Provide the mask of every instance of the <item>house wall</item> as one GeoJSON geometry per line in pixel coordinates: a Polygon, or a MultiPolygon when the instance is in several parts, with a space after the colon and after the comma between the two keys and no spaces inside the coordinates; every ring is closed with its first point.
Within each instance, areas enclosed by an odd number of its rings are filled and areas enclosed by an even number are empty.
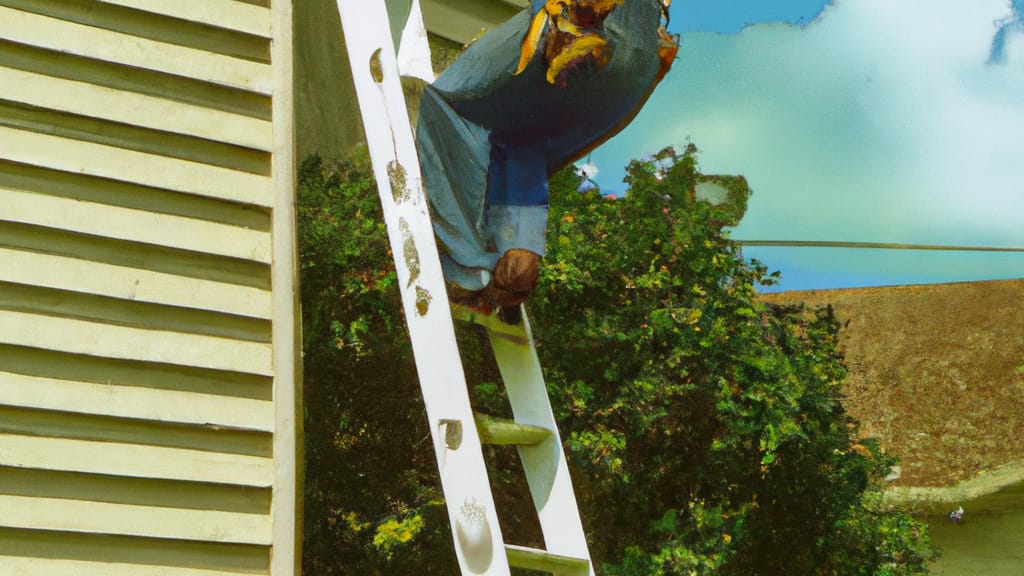
{"type": "Polygon", "coordinates": [[[22,575],[182,576],[297,573],[299,395],[294,222],[291,2],[262,0],[0,0],[0,512],[0,573],[22,575]]]}
{"type": "MultiPolygon", "coordinates": [[[[355,145],[365,142],[337,8],[337,0],[303,0],[295,5],[295,28],[302,32],[295,36],[296,111],[298,158],[300,162],[309,155],[316,154],[329,161],[346,159],[355,145]]],[[[468,43],[484,29],[493,29],[528,5],[529,0],[421,0],[421,8],[427,30],[436,37],[453,43],[457,46],[468,43]]],[[[411,0],[386,0],[394,36],[397,40],[411,5],[411,0]]]]}
{"type": "Polygon", "coordinates": [[[482,30],[495,28],[529,5],[529,0],[477,0],[470,2],[459,0],[421,0],[424,23],[430,32],[447,39],[464,44],[469,42],[480,34],[482,30]]]}

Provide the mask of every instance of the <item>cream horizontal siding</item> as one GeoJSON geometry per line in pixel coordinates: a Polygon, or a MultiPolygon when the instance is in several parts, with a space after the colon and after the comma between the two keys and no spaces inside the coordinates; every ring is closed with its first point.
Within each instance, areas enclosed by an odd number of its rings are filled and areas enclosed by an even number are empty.
{"type": "Polygon", "coordinates": [[[7,189],[0,185],[0,193],[4,194],[5,202],[0,208],[0,220],[49,227],[59,227],[66,230],[92,235],[256,261],[269,264],[271,260],[270,233],[196,219],[69,199],[7,189]]]}
{"type": "Polygon", "coordinates": [[[4,86],[4,98],[44,108],[158,130],[195,136],[265,151],[272,150],[272,126],[268,121],[191,104],[113,89],[89,83],[59,78],[0,66],[0,85],[4,86]]]}
{"type": "Polygon", "coordinates": [[[251,574],[251,572],[244,572],[177,567],[158,566],[143,564],[113,563],[31,557],[8,556],[0,555],[0,564],[5,568],[7,576],[51,576],[55,574],[72,574],[76,576],[237,576],[251,574]]]}
{"type": "Polygon", "coordinates": [[[181,391],[69,381],[8,373],[0,382],[0,404],[19,407],[115,417],[132,418],[176,424],[185,424],[268,432],[273,432],[273,402],[247,398],[225,397],[181,391]]]}
{"type": "Polygon", "coordinates": [[[43,348],[64,352],[110,358],[192,366],[217,370],[241,372],[268,376],[273,375],[270,344],[203,335],[129,327],[68,318],[55,317],[12,311],[0,312],[0,343],[26,347],[43,348]]]}
{"type": "Polygon", "coordinates": [[[209,483],[267,487],[272,484],[273,464],[270,458],[166,447],[18,435],[0,433],[0,453],[6,466],[56,471],[100,474],[138,478],[157,478],[209,483]]]}
{"type": "Polygon", "coordinates": [[[5,157],[15,162],[76,173],[81,173],[171,190],[268,207],[272,205],[272,181],[267,177],[206,164],[140,152],[109,145],[68,139],[56,136],[0,127],[0,142],[5,142],[5,157]],[[60,150],[60,154],[55,156],[55,150],[60,150]]]}
{"type": "Polygon", "coordinates": [[[67,291],[93,294],[126,300],[221,312],[269,320],[271,313],[270,291],[266,290],[146,270],[86,261],[74,258],[0,248],[0,282],[6,282],[44,287],[67,291]]]}
{"type": "Polygon", "coordinates": [[[36,47],[189,78],[269,95],[273,81],[269,65],[155,41],[7,8],[0,7],[0,36],[14,42],[36,47]]]}
{"type": "Polygon", "coordinates": [[[35,531],[0,529],[0,564],[4,569],[4,576],[50,576],[66,574],[77,576],[233,576],[258,574],[266,559],[260,551],[265,550],[265,546],[229,544],[205,544],[193,541],[119,536],[97,536],[83,533],[52,531],[35,531]]]}
{"type": "Polygon", "coordinates": [[[190,510],[84,501],[0,495],[0,508],[5,510],[0,526],[11,528],[25,528],[177,539],[215,541],[213,542],[270,545],[270,518],[261,514],[243,514],[206,510],[190,510]]]}
{"type": "Polygon", "coordinates": [[[0,573],[21,576],[168,576],[289,575],[298,573],[298,397],[294,214],[294,169],[291,100],[290,1],[275,0],[271,8],[244,0],[84,0],[80,2],[0,2],[0,158],[0,511],[0,573]]]}
{"type": "Polygon", "coordinates": [[[153,13],[188,20],[195,22],[269,38],[271,31],[271,15],[269,9],[233,0],[99,0],[104,3],[128,7],[153,13]]]}

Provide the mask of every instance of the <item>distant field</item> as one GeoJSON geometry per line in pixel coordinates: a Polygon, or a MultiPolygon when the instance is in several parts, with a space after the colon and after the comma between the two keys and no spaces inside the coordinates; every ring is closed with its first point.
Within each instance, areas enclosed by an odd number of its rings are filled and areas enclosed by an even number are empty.
{"type": "Polygon", "coordinates": [[[1024,345],[1024,279],[1016,280],[876,288],[786,292],[762,296],[766,302],[790,304],[804,302],[810,307],[831,304],[844,327],[841,340],[850,374],[845,389],[847,410],[861,422],[861,435],[881,438],[886,449],[901,456],[903,473],[896,486],[948,486],[1011,462],[1024,460],[1024,345]]]}

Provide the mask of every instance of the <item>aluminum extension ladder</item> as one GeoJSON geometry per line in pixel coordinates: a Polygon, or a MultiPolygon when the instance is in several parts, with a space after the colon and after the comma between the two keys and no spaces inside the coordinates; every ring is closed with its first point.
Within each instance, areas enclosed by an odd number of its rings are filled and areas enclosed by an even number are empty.
{"type": "MultiPolygon", "coordinates": [[[[570,576],[595,576],[561,444],[526,315],[520,325],[507,325],[491,317],[456,308],[460,320],[476,322],[487,329],[514,414],[514,421],[475,415],[471,406],[454,331],[453,308],[449,305],[402,88],[385,5],[381,0],[337,0],[368,144],[387,227],[447,507],[462,575],[509,575],[511,567],[570,576]],[[499,524],[480,443],[517,445],[543,533],[546,551],[505,544],[499,524]]],[[[414,1],[402,40],[403,62],[412,62],[412,73],[431,81],[429,58],[418,0],[414,1]]]]}

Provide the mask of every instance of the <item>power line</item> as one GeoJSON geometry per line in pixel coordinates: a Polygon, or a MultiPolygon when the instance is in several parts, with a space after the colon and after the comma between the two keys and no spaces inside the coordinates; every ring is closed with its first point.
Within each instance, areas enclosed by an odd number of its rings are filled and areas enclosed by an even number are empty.
{"type": "Polygon", "coordinates": [[[736,240],[744,246],[791,247],[826,248],[882,249],[904,250],[957,251],[990,252],[1013,252],[1017,253],[1024,252],[1024,247],[963,246],[922,244],[871,242],[819,241],[778,240],[736,240]]]}

